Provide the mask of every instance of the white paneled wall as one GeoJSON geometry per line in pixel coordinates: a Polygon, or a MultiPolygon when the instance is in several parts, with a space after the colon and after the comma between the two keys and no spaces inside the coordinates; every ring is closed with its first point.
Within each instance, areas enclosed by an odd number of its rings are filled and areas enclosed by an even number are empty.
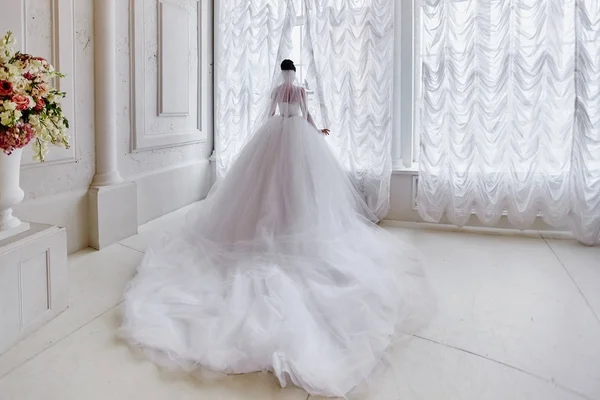
{"type": "MultiPolygon", "coordinates": [[[[125,181],[136,182],[138,195],[137,217],[140,224],[198,200],[205,195],[211,184],[208,158],[212,149],[212,0],[107,0],[116,2],[115,32],[116,74],[116,96],[114,100],[116,117],[118,169],[125,181]]],[[[1,7],[0,20],[0,35],[9,29],[14,33],[22,50],[47,59],[68,76],[59,83],[59,89],[68,93],[62,104],[71,124],[70,134],[72,146],[68,150],[52,148],[45,164],[35,163],[28,149],[23,156],[21,185],[26,194],[25,201],[15,209],[22,220],[66,226],[70,253],[89,245],[90,213],[87,191],[95,174],[94,63],[94,0],[4,0],[1,7]]]]}
{"type": "Polygon", "coordinates": [[[204,196],[210,187],[211,181],[208,158],[212,148],[212,1],[184,0],[130,0],[129,11],[129,48],[130,96],[131,104],[129,141],[123,150],[131,153],[122,159],[124,176],[136,182],[138,186],[138,221],[142,223],[183,206],[204,196]]]}
{"type": "MultiPolygon", "coordinates": [[[[66,74],[66,78],[59,81],[57,86],[59,90],[72,94],[75,86],[74,59],[74,0],[13,0],[2,5],[2,13],[0,13],[0,25],[3,29],[2,35],[8,30],[12,31],[18,43],[18,50],[46,58],[59,71],[66,74]]],[[[72,141],[73,145],[70,149],[56,148],[48,155],[45,166],[49,163],[72,163],[76,162],[77,136],[73,134],[72,141]]],[[[75,125],[75,101],[72,95],[64,99],[62,103],[64,113],[72,124],[72,132],[76,132],[75,125]]],[[[22,165],[37,168],[42,165],[33,160],[33,153],[29,147],[25,150],[22,160],[22,165]]]]}
{"type": "Polygon", "coordinates": [[[208,71],[207,57],[200,57],[203,50],[208,48],[209,32],[205,31],[209,21],[201,21],[210,17],[208,3],[195,0],[132,0],[132,41],[133,46],[131,62],[133,66],[134,132],[132,147],[133,151],[140,151],[205,141],[207,137],[206,115],[208,71]]]}

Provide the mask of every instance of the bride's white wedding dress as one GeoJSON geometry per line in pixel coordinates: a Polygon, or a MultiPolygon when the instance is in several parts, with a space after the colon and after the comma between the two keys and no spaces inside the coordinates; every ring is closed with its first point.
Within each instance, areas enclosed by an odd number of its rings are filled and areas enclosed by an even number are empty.
{"type": "Polygon", "coordinates": [[[375,219],[337,161],[307,112],[305,92],[289,79],[273,91],[270,117],[245,147],[227,175],[205,200],[188,213],[182,226],[160,235],[149,247],[135,277],[126,290],[121,334],[131,342],[183,367],[199,367],[230,374],[270,370],[284,387],[290,381],[315,395],[344,396],[371,374],[383,357],[395,335],[409,324],[421,289],[422,277],[414,250],[370,221],[375,219]]]}

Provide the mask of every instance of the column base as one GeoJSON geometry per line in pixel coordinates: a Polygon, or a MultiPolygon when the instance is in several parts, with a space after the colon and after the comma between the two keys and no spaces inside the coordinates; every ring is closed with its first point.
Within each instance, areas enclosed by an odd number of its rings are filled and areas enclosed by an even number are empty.
{"type": "Polygon", "coordinates": [[[126,238],[137,234],[138,223],[137,214],[137,185],[133,182],[126,182],[121,184],[106,186],[91,186],[89,190],[90,222],[90,246],[99,250],[126,238]]]}
{"type": "Polygon", "coordinates": [[[118,185],[123,183],[123,179],[118,171],[111,171],[111,172],[96,174],[92,182],[92,187],[109,186],[114,185],[118,185]]]}

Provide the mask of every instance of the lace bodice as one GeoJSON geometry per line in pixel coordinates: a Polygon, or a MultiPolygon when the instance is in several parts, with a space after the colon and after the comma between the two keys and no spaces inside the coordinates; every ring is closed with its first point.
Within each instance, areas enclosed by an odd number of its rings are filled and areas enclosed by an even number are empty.
{"type": "Polygon", "coordinates": [[[277,114],[285,118],[289,118],[302,115],[314,127],[318,129],[308,109],[305,89],[289,83],[284,83],[273,90],[271,97],[270,116],[273,116],[277,114]]]}
{"type": "Polygon", "coordinates": [[[280,102],[277,104],[278,114],[284,117],[291,117],[300,116],[301,112],[300,103],[292,103],[280,102]]]}

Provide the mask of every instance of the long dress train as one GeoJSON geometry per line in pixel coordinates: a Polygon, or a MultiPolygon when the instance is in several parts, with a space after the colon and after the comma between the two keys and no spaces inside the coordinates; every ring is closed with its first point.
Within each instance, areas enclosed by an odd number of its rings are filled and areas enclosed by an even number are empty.
{"type": "Polygon", "coordinates": [[[163,233],[150,245],[125,295],[122,335],[132,343],[161,355],[170,362],[186,367],[200,367],[227,374],[270,370],[284,387],[289,381],[315,395],[344,396],[368,377],[381,360],[397,332],[405,330],[414,318],[424,281],[415,250],[371,222],[374,218],[315,127],[306,108],[306,93],[288,81],[276,89],[272,98],[272,115],[247,144],[227,175],[206,199],[189,212],[182,226],[163,233]]]}

